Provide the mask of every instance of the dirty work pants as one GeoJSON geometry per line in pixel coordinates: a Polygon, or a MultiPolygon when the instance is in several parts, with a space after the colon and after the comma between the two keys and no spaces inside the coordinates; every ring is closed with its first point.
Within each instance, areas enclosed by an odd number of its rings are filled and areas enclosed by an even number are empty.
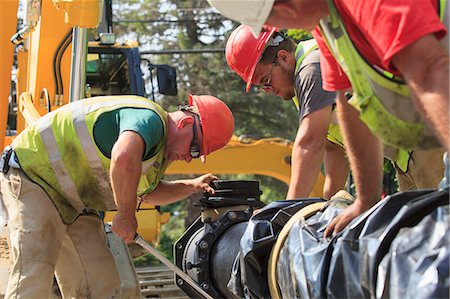
{"type": "Polygon", "coordinates": [[[53,280],[54,274],[64,298],[118,298],[120,294],[120,278],[112,254],[108,247],[102,221],[97,215],[90,214],[82,215],[72,224],[68,225],[64,224],[58,212],[50,199],[40,186],[34,183],[20,170],[12,168],[5,174],[0,173],[1,193],[8,215],[8,225],[10,233],[11,253],[13,264],[6,291],[5,298],[50,298],[52,291],[53,280]]]}
{"type": "Polygon", "coordinates": [[[408,164],[408,169],[406,173],[402,171],[396,166],[397,180],[400,191],[405,191],[415,189],[437,188],[439,184],[444,176],[444,167],[443,156],[446,151],[442,148],[437,149],[427,150],[417,150],[413,151],[408,164]]]}

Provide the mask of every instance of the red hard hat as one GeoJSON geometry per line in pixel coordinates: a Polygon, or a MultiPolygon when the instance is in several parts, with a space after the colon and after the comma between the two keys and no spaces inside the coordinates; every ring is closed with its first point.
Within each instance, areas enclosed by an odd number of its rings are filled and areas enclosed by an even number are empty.
{"type": "Polygon", "coordinates": [[[276,30],[275,27],[264,26],[258,38],[254,37],[251,27],[245,25],[241,25],[235,29],[230,36],[227,42],[226,49],[226,59],[229,67],[241,77],[247,84],[246,91],[250,91],[255,70],[261,56],[265,49],[268,42],[276,30]]]}
{"type": "Polygon", "coordinates": [[[202,129],[203,139],[203,143],[201,151],[202,157],[202,161],[204,163],[206,155],[225,146],[230,140],[234,131],[234,118],[232,112],[226,104],[216,97],[208,95],[189,95],[189,104],[192,106],[197,107],[200,118],[202,129]]]}

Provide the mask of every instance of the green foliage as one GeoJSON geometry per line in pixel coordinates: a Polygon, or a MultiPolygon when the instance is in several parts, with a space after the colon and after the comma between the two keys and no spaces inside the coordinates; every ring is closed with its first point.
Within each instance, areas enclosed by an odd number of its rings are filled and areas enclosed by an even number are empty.
{"type": "Polygon", "coordinates": [[[396,176],[396,172],[394,167],[391,161],[387,159],[384,159],[383,180],[383,192],[387,195],[392,194],[398,191],[398,186],[396,176]]]}
{"type": "Polygon", "coordinates": [[[264,176],[255,176],[256,179],[260,181],[261,185],[261,189],[263,193],[261,196],[261,201],[268,204],[274,201],[286,199],[286,195],[288,190],[288,186],[285,183],[273,178],[264,176]]]}
{"type": "MultiPolygon", "coordinates": [[[[284,102],[278,98],[262,92],[255,92],[245,93],[245,84],[227,65],[223,52],[215,53],[160,55],[146,55],[155,64],[168,64],[176,67],[177,71],[179,93],[177,97],[159,96],[157,100],[163,107],[170,110],[175,108],[178,104],[187,102],[187,94],[211,94],[225,101],[230,107],[235,115],[237,136],[242,134],[261,137],[280,137],[293,139],[298,125],[298,118],[291,102],[284,102]]],[[[230,33],[237,25],[213,12],[206,1],[192,0],[179,1],[169,0],[114,0],[114,30],[121,40],[137,36],[142,50],[151,49],[210,49],[225,48],[226,40],[230,33]],[[149,20],[149,22],[131,22],[131,20],[149,20]],[[154,20],[166,20],[157,22],[154,20]]]]}
{"type": "Polygon", "coordinates": [[[171,217],[168,223],[162,226],[161,231],[160,243],[157,249],[164,254],[168,259],[173,259],[173,255],[172,246],[180,237],[184,232],[186,228],[184,219],[186,216],[186,211],[184,208],[186,202],[179,202],[165,207],[165,211],[166,210],[171,212],[171,217]]]}
{"type": "MultiPolygon", "coordinates": [[[[159,245],[155,248],[167,258],[173,262],[173,253],[172,246],[184,232],[186,228],[184,224],[184,219],[186,216],[185,203],[183,200],[182,202],[174,203],[170,205],[162,207],[162,212],[170,212],[171,216],[169,222],[161,226],[161,231],[159,245]]],[[[143,266],[156,265],[160,263],[159,261],[150,254],[148,254],[134,260],[135,266],[143,266]]]]}
{"type": "Polygon", "coordinates": [[[288,29],[286,33],[289,37],[293,38],[296,42],[299,42],[305,40],[311,39],[312,37],[311,33],[308,31],[303,30],[299,29],[288,29]]]}

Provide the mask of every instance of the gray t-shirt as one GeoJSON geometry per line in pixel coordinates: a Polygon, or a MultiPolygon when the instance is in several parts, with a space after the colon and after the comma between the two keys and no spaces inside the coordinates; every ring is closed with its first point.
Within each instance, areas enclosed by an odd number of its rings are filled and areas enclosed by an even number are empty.
{"type": "Polygon", "coordinates": [[[314,50],[306,56],[302,62],[300,67],[294,77],[294,86],[296,95],[299,102],[299,118],[301,122],[305,116],[326,106],[335,104],[335,93],[323,90],[320,66],[320,55],[319,50],[314,50]]]}

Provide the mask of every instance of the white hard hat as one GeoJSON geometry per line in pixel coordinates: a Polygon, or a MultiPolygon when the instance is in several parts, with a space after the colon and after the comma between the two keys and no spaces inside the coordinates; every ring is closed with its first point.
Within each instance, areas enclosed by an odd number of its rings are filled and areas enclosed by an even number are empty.
{"type": "Polygon", "coordinates": [[[273,6],[275,0],[208,0],[209,4],[216,9],[223,15],[226,17],[236,21],[242,23],[251,27],[254,35],[258,37],[265,22],[269,16],[273,6]]]}

